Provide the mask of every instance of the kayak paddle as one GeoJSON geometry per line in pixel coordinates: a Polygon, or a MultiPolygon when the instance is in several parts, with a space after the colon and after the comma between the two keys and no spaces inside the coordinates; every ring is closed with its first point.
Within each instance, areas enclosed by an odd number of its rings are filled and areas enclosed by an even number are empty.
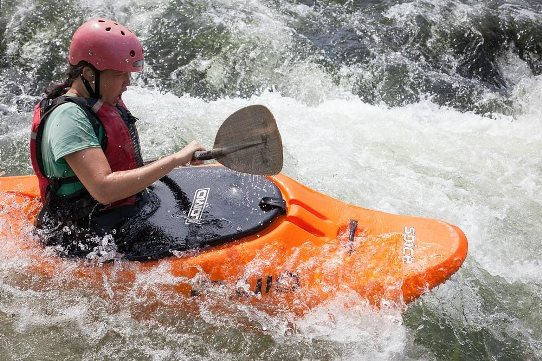
{"type": "Polygon", "coordinates": [[[283,151],[281,137],[275,120],[269,109],[261,105],[251,105],[238,110],[227,118],[220,127],[216,135],[213,149],[208,151],[198,151],[194,153],[194,158],[200,160],[216,159],[221,164],[231,169],[245,173],[263,175],[270,175],[277,174],[282,170],[283,162],[283,151]]]}

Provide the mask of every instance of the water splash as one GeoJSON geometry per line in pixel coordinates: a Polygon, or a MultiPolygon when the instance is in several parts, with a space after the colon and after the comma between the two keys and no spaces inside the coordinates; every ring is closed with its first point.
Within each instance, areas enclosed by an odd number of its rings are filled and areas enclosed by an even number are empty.
{"type": "Polygon", "coordinates": [[[0,30],[0,171],[10,175],[30,173],[26,142],[31,109],[42,89],[53,80],[60,80],[69,35],[91,12],[120,19],[140,34],[147,49],[157,48],[147,55],[149,65],[124,98],[137,117],[146,159],[168,154],[195,138],[209,146],[221,121],[240,107],[255,103],[266,104],[275,114],[285,147],[285,172],[310,186],[344,200],[371,208],[443,219],[462,226],[470,241],[469,259],[454,278],[407,309],[401,317],[394,310],[376,313],[346,292],[299,321],[287,315],[272,318],[244,304],[228,303],[233,318],[220,312],[228,291],[220,285],[210,285],[217,298],[194,304],[164,293],[160,302],[151,301],[144,291],[159,291],[159,285],[173,282],[162,272],[141,275],[130,290],[116,289],[114,279],[100,278],[99,293],[84,284],[71,291],[59,291],[61,284],[74,284],[69,264],[48,283],[28,272],[33,260],[23,255],[5,256],[8,244],[1,244],[0,321],[6,348],[13,358],[28,354],[68,359],[74,355],[88,359],[154,357],[161,359],[303,359],[370,359],[542,358],[542,323],[536,311],[541,296],[540,233],[542,169],[538,160],[542,145],[542,80],[540,76],[540,3],[536,1],[496,1],[479,3],[468,1],[360,2],[256,1],[227,3],[223,1],[71,2],[59,10],[57,2],[3,1],[0,30]],[[118,297],[133,308],[110,305],[111,297],[118,297]],[[351,312],[342,306],[350,301],[357,305],[351,312]]]}

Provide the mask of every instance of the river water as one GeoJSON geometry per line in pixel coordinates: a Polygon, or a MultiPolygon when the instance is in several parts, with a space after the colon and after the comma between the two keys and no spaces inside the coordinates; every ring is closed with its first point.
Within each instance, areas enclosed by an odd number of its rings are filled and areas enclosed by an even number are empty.
{"type": "Polygon", "coordinates": [[[122,302],[111,302],[105,280],[102,292],[78,284],[67,289],[61,286],[70,280],[70,262],[64,276],[39,287],[24,256],[0,255],[0,360],[218,360],[365,360],[542,360],[542,161],[542,4],[537,0],[355,0],[351,1],[223,0],[138,0],[102,1],[2,0],[0,16],[0,172],[4,175],[30,174],[27,146],[32,107],[48,83],[61,80],[70,38],[76,27],[93,14],[117,19],[141,36],[146,52],[145,72],[135,77],[123,99],[137,117],[145,159],[168,154],[195,138],[210,146],[220,122],[242,106],[264,103],[274,113],[283,138],[286,174],[313,188],[348,202],[389,212],[436,218],[458,225],[469,238],[469,254],[462,268],[448,281],[403,309],[374,310],[353,295],[343,294],[301,318],[288,315],[269,316],[243,304],[223,304],[219,287],[209,300],[194,303],[169,296],[155,307],[139,291],[166,280],[159,270],[122,295],[122,302]]]}

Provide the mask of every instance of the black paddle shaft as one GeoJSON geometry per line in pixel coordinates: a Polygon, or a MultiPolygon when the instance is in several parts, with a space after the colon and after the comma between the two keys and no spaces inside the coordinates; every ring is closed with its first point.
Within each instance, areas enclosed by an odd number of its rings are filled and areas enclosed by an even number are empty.
{"type": "Polygon", "coordinates": [[[217,158],[240,150],[256,146],[265,143],[267,139],[264,138],[260,141],[256,141],[252,142],[233,146],[217,148],[207,151],[196,151],[193,156],[194,159],[201,160],[209,160],[217,158]]]}

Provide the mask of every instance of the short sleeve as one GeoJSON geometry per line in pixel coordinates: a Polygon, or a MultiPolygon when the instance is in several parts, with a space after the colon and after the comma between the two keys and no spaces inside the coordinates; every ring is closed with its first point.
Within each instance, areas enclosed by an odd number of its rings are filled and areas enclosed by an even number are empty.
{"type": "Polygon", "coordinates": [[[71,103],[67,103],[58,107],[51,115],[47,122],[49,137],[49,143],[55,162],[67,155],[71,154],[84,149],[96,147],[100,147],[100,143],[95,131],[84,110],[75,104],[71,103]]]}

